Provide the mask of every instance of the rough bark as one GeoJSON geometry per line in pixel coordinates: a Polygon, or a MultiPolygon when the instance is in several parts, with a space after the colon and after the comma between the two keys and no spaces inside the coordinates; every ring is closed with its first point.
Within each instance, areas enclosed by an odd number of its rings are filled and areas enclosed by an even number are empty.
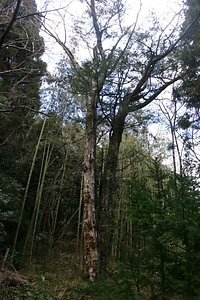
{"type": "Polygon", "coordinates": [[[127,103],[123,102],[121,105],[117,114],[113,122],[112,130],[111,130],[110,134],[108,150],[102,176],[100,191],[100,199],[99,224],[99,233],[100,261],[105,266],[110,255],[113,234],[114,222],[114,215],[113,217],[115,203],[114,202],[114,198],[116,194],[117,187],[116,183],[116,179],[118,160],[119,150],[122,138],[126,116],[127,116],[127,103]]]}
{"type": "Polygon", "coordinates": [[[85,151],[84,161],[83,168],[83,175],[84,181],[83,192],[84,210],[83,231],[84,243],[83,247],[84,249],[83,256],[84,254],[83,267],[84,274],[90,281],[94,281],[97,277],[98,265],[97,236],[96,216],[95,205],[95,159],[96,137],[96,98],[94,93],[94,96],[88,96],[87,99],[86,132],[85,151]]]}
{"type": "Polygon", "coordinates": [[[126,111],[123,106],[119,110],[117,115],[113,123],[113,126],[110,135],[108,150],[104,169],[102,178],[101,195],[101,209],[104,211],[112,211],[113,205],[113,193],[115,192],[116,186],[116,176],[118,159],[119,149],[121,143],[123,131],[124,129],[125,119],[127,115],[126,111]]]}

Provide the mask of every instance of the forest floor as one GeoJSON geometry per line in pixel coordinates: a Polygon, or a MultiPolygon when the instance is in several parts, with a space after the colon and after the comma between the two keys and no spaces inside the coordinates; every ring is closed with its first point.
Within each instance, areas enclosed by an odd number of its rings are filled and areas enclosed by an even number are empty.
{"type": "MultiPolygon", "coordinates": [[[[57,248],[48,260],[47,255],[41,258],[41,254],[25,265],[18,271],[11,271],[21,277],[24,284],[10,285],[4,284],[0,284],[0,300],[21,300],[25,299],[30,300],[140,300],[145,299],[160,300],[164,298],[158,296],[154,298],[148,296],[144,294],[139,296],[132,288],[130,281],[126,279],[126,275],[123,279],[116,276],[117,268],[115,268],[108,270],[103,278],[94,283],[90,283],[86,280],[84,280],[82,275],[81,260],[77,256],[74,249],[69,250],[69,246],[63,249],[57,248]]],[[[174,298],[168,297],[164,300],[189,300],[189,298],[184,298],[180,297],[174,298]]]]}
{"type": "Polygon", "coordinates": [[[24,299],[31,300],[86,300],[120,300],[137,299],[132,294],[127,296],[127,291],[123,291],[122,287],[119,288],[118,283],[114,282],[111,277],[104,278],[94,283],[91,283],[84,279],[82,274],[81,259],[76,254],[74,248],[69,250],[69,247],[63,247],[54,250],[49,260],[45,255],[41,256],[41,253],[30,262],[27,263],[17,271],[9,267],[9,276],[13,277],[13,281],[9,285],[4,283],[0,284],[0,300],[20,300],[24,299]],[[22,285],[18,281],[15,285],[15,279],[19,280],[22,279],[22,285]]]}

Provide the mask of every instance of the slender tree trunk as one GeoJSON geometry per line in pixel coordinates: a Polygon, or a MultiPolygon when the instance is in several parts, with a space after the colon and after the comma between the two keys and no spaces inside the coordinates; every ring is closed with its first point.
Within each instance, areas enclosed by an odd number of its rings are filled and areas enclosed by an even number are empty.
{"type": "Polygon", "coordinates": [[[84,257],[83,262],[83,268],[84,274],[89,280],[93,281],[97,278],[98,266],[97,234],[96,218],[95,201],[95,165],[96,131],[96,95],[94,92],[94,96],[88,96],[87,99],[86,132],[85,153],[83,167],[83,177],[84,181],[83,190],[84,214],[83,227],[83,253],[84,257]]]}

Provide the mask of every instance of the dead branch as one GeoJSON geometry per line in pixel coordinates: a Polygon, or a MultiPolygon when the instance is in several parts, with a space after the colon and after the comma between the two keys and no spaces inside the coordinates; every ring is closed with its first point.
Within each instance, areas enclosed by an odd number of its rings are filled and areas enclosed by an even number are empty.
{"type": "Polygon", "coordinates": [[[28,283],[28,279],[25,277],[21,275],[16,271],[12,272],[13,271],[2,271],[4,272],[0,272],[0,285],[12,286],[25,285],[28,283]]]}

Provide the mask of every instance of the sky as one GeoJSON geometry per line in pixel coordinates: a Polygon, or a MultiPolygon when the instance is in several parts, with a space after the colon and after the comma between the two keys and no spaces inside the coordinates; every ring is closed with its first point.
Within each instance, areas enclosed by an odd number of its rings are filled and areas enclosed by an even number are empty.
{"type": "MultiPolygon", "coordinates": [[[[83,0],[36,0],[37,5],[39,11],[51,11],[46,14],[46,20],[49,25],[61,39],[61,40],[65,40],[64,33],[64,22],[69,21],[72,15],[77,16],[81,16],[84,9],[83,0]],[[63,18],[65,20],[63,23],[63,18]]],[[[148,14],[152,12],[156,13],[161,19],[163,23],[168,23],[177,11],[179,11],[179,5],[183,0],[141,0],[142,6],[140,16],[140,20],[143,25],[148,22],[148,14]]],[[[44,33],[40,33],[43,35],[46,45],[46,51],[42,59],[47,62],[49,71],[52,72],[55,70],[55,66],[61,57],[63,52],[60,46],[56,45],[55,41],[44,33]]],[[[131,23],[135,18],[139,8],[140,0],[126,0],[130,8],[128,11],[130,16],[127,16],[127,22],[129,19],[131,23]]],[[[69,35],[68,40],[73,39],[69,29],[70,25],[68,24],[68,30],[67,34],[69,35]]]]}

